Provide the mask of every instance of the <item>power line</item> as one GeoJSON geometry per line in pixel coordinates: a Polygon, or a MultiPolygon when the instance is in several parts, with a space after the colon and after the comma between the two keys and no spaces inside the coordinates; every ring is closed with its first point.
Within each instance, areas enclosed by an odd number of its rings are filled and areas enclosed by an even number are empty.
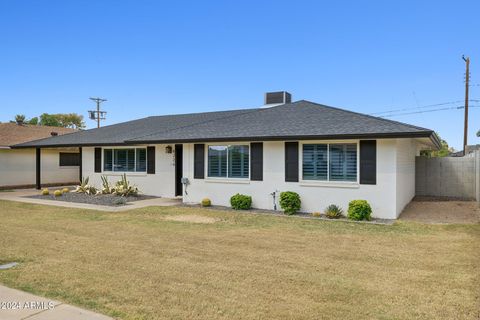
{"type": "MultiPolygon", "coordinates": [[[[464,100],[456,100],[458,101],[453,101],[440,103],[413,107],[397,109],[386,111],[371,113],[371,115],[378,115],[396,112],[408,111],[411,110],[427,108],[435,107],[440,106],[455,104],[464,102],[464,100]]],[[[473,102],[480,102],[480,100],[475,99],[471,99],[468,101],[473,102]]]]}
{"type": "MultiPolygon", "coordinates": [[[[393,117],[397,116],[414,114],[418,114],[432,112],[450,110],[460,110],[465,108],[465,106],[457,106],[455,107],[449,107],[433,109],[429,110],[425,110],[410,112],[399,113],[395,113],[379,116],[381,118],[393,117]]],[[[479,108],[480,106],[480,105],[477,105],[473,106],[469,106],[469,108],[479,108]]]]}

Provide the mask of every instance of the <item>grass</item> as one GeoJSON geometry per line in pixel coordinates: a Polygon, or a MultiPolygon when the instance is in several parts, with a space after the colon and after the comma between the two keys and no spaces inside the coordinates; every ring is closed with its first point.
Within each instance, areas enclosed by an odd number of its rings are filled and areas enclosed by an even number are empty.
{"type": "Polygon", "coordinates": [[[256,215],[197,208],[169,207],[153,207],[118,213],[111,213],[0,201],[0,261],[21,261],[20,267],[0,272],[0,283],[124,319],[314,319],[479,319],[480,312],[480,225],[424,225],[412,223],[398,223],[386,226],[256,215]],[[178,215],[196,215],[213,218],[218,222],[211,224],[198,224],[164,219],[178,215]]]}

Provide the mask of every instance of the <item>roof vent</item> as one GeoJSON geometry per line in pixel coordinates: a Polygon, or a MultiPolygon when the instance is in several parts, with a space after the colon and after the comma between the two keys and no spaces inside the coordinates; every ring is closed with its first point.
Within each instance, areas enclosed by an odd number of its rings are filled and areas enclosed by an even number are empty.
{"type": "Polygon", "coordinates": [[[51,136],[58,136],[58,132],[51,132],[51,134],[50,132],[51,136]]]}
{"type": "Polygon", "coordinates": [[[265,105],[280,104],[291,103],[291,94],[285,91],[281,91],[277,92],[267,92],[265,95],[265,105]]]}

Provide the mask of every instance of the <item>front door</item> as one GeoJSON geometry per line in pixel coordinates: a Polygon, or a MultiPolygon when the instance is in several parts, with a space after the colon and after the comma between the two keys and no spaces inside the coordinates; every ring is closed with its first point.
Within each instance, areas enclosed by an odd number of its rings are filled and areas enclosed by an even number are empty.
{"type": "Polygon", "coordinates": [[[175,195],[178,196],[182,196],[183,194],[183,186],[181,180],[183,176],[183,145],[179,144],[176,144],[175,147],[175,195]]]}

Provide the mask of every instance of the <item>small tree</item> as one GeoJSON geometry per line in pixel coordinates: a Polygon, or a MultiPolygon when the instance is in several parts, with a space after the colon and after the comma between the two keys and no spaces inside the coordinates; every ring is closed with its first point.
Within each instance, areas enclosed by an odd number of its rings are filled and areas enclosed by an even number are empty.
{"type": "Polygon", "coordinates": [[[26,119],[25,115],[21,114],[17,114],[15,117],[15,122],[20,125],[24,123],[25,121],[25,117],[26,119]]]}

